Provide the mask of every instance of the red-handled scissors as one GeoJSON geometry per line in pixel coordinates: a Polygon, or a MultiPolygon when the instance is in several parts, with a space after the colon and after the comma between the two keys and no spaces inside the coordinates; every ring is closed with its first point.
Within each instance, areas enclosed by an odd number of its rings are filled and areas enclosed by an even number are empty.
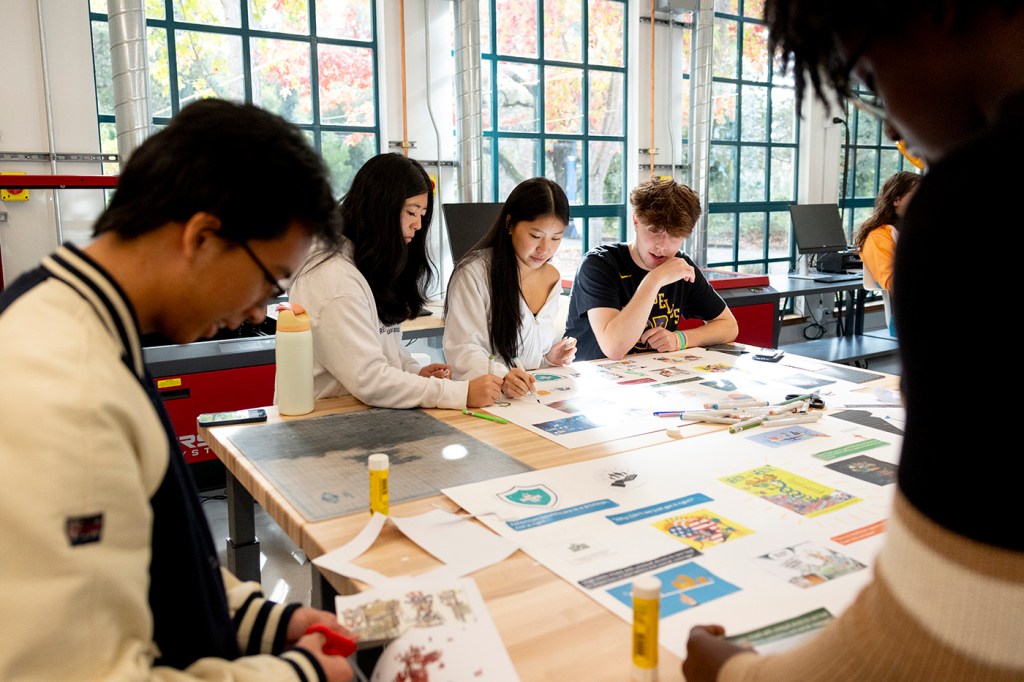
{"type": "Polygon", "coordinates": [[[323,653],[330,655],[339,655],[345,657],[351,656],[357,650],[357,643],[351,638],[331,630],[327,625],[322,624],[318,624],[309,627],[304,634],[321,633],[326,637],[326,642],[322,649],[323,653]]]}

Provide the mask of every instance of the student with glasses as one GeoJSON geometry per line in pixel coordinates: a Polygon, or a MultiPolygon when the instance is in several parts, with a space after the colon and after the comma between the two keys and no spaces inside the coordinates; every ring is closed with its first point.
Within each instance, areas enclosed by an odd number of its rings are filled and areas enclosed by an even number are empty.
{"type": "Polygon", "coordinates": [[[343,235],[339,243],[317,246],[294,279],[288,297],[309,312],[313,338],[314,366],[314,389],[317,399],[351,394],[368,405],[392,408],[435,407],[454,409],[491,406],[501,393],[501,378],[487,374],[468,381],[452,380],[449,366],[435,363],[422,368],[401,342],[401,322],[415,318],[425,301],[434,273],[425,246],[433,212],[433,188],[429,177],[418,162],[395,152],[372,157],[360,168],[340,205],[343,235]]]}
{"type": "Polygon", "coordinates": [[[143,362],[141,334],[158,334],[174,343],[188,343],[226,328],[264,320],[266,299],[303,261],[314,238],[331,243],[337,238],[336,211],[325,166],[298,129],[276,116],[247,105],[207,99],[187,106],[131,155],[108,209],[98,218],[91,243],[81,248],[67,243],[0,295],[0,513],[6,526],[0,537],[0,680],[350,680],[353,672],[343,657],[324,654],[325,636],[305,631],[318,623],[343,633],[335,614],[296,604],[276,604],[264,599],[257,583],[243,583],[220,567],[213,538],[161,398],[143,362]],[[275,170],[275,187],[290,199],[283,202],[265,202],[266,168],[275,170]]]}
{"type": "MultiPolygon", "coordinates": [[[[995,248],[1013,248],[1018,232],[1024,153],[1024,3],[1020,0],[951,0],[947,2],[860,0],[766,0],[765,11],[771,49],[794,68],[798,103],[809,84],[823,102],[831,89],[848,98],[852,77],[881,95],[888,124],[928,166],[901,225],[893,277],[894,312],[899,336],[906,421],[896,490],[872,581],[846,610],[816,636],[784,654],[759,656],[726,641],[722,625],[696,626],[691,632],[683,671],[688,682],[746,680],[1024,680],[1024,533],[1012,519],[1020,520],[1020,458],[1009,432],[991,417],[980,415],[970,422],[942,421],[949,409],[951,344],[939,341],[940,329],[961,337],[964,325],[929,323],[950,311],[989,323],[1006,319],[1005,300],[976,283],[972,270],[960,268],[936,278],[966,234],[980,235],[966,243],[983,250],[986,236],[995,248]]],[[[1021,372],[1010,369],[1006,374],[1012,383],[1021,372]]]]}

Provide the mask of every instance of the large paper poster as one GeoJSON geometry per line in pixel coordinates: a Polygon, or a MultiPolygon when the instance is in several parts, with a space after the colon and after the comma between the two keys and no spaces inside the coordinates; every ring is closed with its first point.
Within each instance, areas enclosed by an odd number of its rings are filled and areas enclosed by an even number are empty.
{"type": "Polygon", "coordinates": [[[621,361],[601,360],[535,371],[535,396],[500,401],[486,410],[567,448],[573,448],[656,431],[678,423],[656,416],[654,412],[703,409],[705,405],[731,400],[753,399],[779,402],[788,394],[814,391],[845,392],[860,387],[856,384],[838,379],[810,374],[795,368],[753,362],[748,355],[738,356],[701,349],[694,349],[671,353],[654,353],[629,356],[621,361]]]}
{"type": "MultiPolygon", "coordinates": [[[[446,489],[442,492],[468,511],[478,514],[493,530],[520,543],[532,557],[624,620],[631,620],[630,588],[637,575],[653,575],[662,584],[660,644],[682,657],[690,627],[699,623],[722,623],[729,633],[786,632],[794,639],[842,612],[871,576],[871,568],[881,544],[894,486],[879,485],[880,472],[897,465],[900,437],[859,424],[826,417],[798,437],[788,428],[760,427],[736,434],[722,432],[600,459],[446,489]],[[849,467],[837,466],[848,459],[855,463],[849,467]]],[[[772,646],[786,646],[776,635],[772,646]]]]}

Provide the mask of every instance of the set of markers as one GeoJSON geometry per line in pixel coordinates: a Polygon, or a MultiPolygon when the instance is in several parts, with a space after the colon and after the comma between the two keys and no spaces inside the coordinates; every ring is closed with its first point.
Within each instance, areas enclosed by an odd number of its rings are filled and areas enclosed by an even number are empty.
{"type": "Polygon", "coordinates": [[[654,412],[655,417],[677,417],[681,420],[723,424],[729,424],[729,433],[736,433],[760,426],[769,428],[817,421],[820,417],[820,412],[811,413],[807,412],[812,395],[801,395],[774,404],[750,399],[705,403],[703,410],[668,411],[654,412]]]}

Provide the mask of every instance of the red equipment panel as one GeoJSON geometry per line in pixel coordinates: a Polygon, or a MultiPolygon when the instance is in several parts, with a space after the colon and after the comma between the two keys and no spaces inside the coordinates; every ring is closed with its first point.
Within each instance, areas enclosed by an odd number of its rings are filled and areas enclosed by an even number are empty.
{"type": "MultiPolygon", "coordinates": [[[[739,329],[736,342],[762,347],[773,347],[773,329],[776,311],[776,305],[765,303],[761,304],[738,306],[731,306],[730,309],[737,321],[739,329]]],[[[703,325],[703,320],[680,320],[678,328],[683,331],[703,325]]]]}
{"type": "Polygon", "coordinates": [[[171,376],[159,377],[156,381],[175,430],[183,456],[188,464],[217,459],[215,455],[198,435],[196,419],[200,413],[227,411],[269,405],[273,403],[275,364],[267,364],[171,376]]]}

